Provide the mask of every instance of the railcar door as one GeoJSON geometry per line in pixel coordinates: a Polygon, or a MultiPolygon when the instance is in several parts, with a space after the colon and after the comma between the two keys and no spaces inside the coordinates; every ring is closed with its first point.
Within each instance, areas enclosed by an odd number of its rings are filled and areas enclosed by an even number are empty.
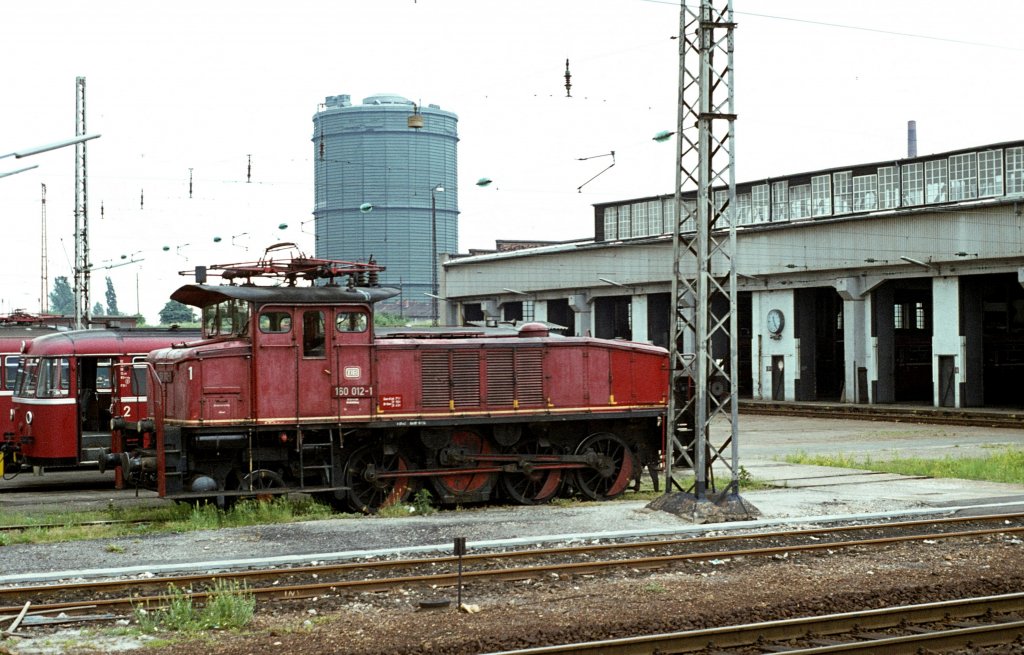
{"type": "Polygon", "coordinates": [[[263,420],[294,418],[298,415],[298,399],[300,392],[297,382],[298,342],[301,327],[295,319],[296,310],[292,307],[264,306],[259,310],[254,338],[255,346],[254,376],[255,400],[255,416],[263,420]]]}
{"type": "Polygon", "coordinates": [[[374,407],[374,393],[371,367],[372,325],[369,313],[364,307],[353,306],[336,308],[333,324],[333,355],[336,383],[332,392],[337,399],[339,415],[344,418],[369,420],[374,407]]]}

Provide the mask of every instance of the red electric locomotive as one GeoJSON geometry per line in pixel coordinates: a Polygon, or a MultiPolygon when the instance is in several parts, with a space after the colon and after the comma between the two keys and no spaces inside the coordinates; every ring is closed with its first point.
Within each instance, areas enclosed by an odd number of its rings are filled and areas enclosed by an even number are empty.
{"type": "Polygon", "coordinates": [[[203,309],[203,340],[150,352],[150,421],[115,420],[115,452],[107,456],[108,464],[122,467],[127,482],[154,488],[163,496],[180,499],[215,498],[303,491],[336,505],[367,512],[404,499],[420,485],[428,485],[444,504],[483,501],[497,494],[521,503],[546,502],[567,485],[586,497],[600,500],[620,495],[646,468],[660,464],[668,386],[668,356],[663,348],[630,342],[552,336],[541,323],[526,323],[517,330],[439,329],[374,329],[373,304],[399,292],[374,285],[378,266],[298,257],[275,261],[267,257],[254,264],[213,267],[229,284],[206,285],[205,270],[197,269],[197,283],[180,287],[171,298],[203,309]],[[256,286],[251,280],[269,275],[284,279],[284,286],[256,286]],[[128,441],[142,443],[139,434],[154,434],[154,448],[129,448],[128,441]],[[317,286],[297,286],[302,279],[322,282],[317,286]]]}
{"type": "Polygon", "coordinates": [[[95,461],[110,448],[112,415],[136,418],[146,410],[146,377],[144,368],[133,372],[130,363],[144,359],[148,351],[200,337],[197,330],[135,328],[131,329],[103,329],[68,331],[41,336],[24,345],[21,355],[21,367],[13,395],[13,409],[9,412],[13,427],[0,446],[8,466],[20,464],[36,467],[60,467],[95,461]],[[118,402],[111,404],[116,385],[118,402]]]}

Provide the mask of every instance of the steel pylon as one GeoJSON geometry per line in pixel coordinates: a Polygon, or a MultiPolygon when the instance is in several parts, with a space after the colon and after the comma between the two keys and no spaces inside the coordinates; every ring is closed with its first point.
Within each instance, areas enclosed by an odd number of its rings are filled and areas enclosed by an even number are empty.
{"type": "Polygon", "coordinates": [[[708,489],[715,490],[712,464],[724,464],[732,474],[728,492],[739,493],[738,443],[737,362],[736,235],[733,209],[735,205],[733,28],[732,0],[681,0],[679,52],[680,61],[675,202],[676,227],[673,233],[673,261],[670,359],[672,389],[670,393],[666,490],[672,492],[672,468],[692,467],[695,477],[694,494],[697,500],[705,500],[708,489]]]}

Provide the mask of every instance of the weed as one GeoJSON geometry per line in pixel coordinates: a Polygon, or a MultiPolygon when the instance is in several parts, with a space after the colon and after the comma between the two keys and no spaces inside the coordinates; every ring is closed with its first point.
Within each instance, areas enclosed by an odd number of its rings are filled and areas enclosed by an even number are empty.
{"type": "Polygon", "coordinates": [[[416,514],[423,515],[433,514],[437,511],[433,503],[433,497],[430,491],[424,488],[418,491],[413,498],[413,506],[416,514]]]}
{"type": "Polygon", "coordinates": [[[161,629],[178,632],[195,632],[211,629],[239,629],[251,623],[255,606],[255,598],[246,588],[235,581],[226,581],[218,580],[207,597],[206,602],[201,608],[197,608],[190,597],[182,590],[172,585],[168,587],[167,603],[164,607],[154,610],[147,610],[141,605],[134,606],[134,616],[142,631],[151,632],[161,629]]]}
{"type": "Polygon", "coordinates": [[[109,544],[105,547],[105,551],[109,553],[124,553],[125,551],[123,547],[119,545],[115,544],[109,544]]]}
{"type": "Polygon", "coordinates": [[[656,594],[660,594],[665,593],[668,591],[666,587],[660,583],[656,582],[649,582],[643,586],[642,591],[645,593],[656,594]]]}

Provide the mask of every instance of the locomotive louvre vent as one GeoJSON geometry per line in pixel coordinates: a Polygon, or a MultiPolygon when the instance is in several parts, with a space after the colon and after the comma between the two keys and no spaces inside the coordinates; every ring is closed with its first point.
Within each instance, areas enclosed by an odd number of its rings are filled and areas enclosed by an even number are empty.
{"type": "Polygon", "coordinates": [[[543,387],[543,351],[539,348],[510,348],[490,351],[487,355],[487,401],[490,406],[511,406],[516,403],[529,405],[544,404],[543,387]]]}
{"type": "Polygon", "coordinates": [[[480,356],[478,350],[454,350],[456,351],[424,352],[421,361],[421,387],[424,407],[474,407],[480,405],[480,356]]]}

